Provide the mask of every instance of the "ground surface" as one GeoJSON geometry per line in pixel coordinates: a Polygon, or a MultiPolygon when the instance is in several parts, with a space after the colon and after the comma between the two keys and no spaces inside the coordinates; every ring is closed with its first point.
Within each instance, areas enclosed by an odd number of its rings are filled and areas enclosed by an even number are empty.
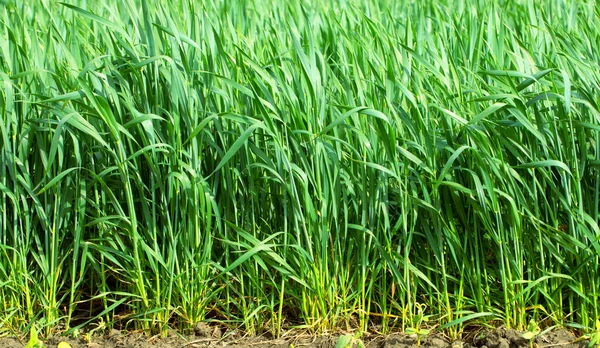
{"type": "MultiPolygon", "coordinates": [[[[298,336],[293,338],[277,340],[258,338],[248,338],[236,339],[232,338],[220,339],[214,337],[214,333],[208,334],[207,330],[196,330],[195,334],[186,338],[174,336],[162,339],[136,334],[124,335],[114,331],[103,336],[95,337],[89,342],[78,339],[62,337],[51,338],[45,341],[46,347],[56,347],[62,341],[69,343],[73,348],[98,348],[102,347],[115,348],[136,348],[153,347],[158,348],[167,347],[171,348],[182,347],[218,347],[225,346],[239,348],[286,348],[290,347],[331,348],[335,347],[339,336],[307,337],[298,336]]],[[[434,334],[423,338],[420,343],[420,347],[445,348],[525,348],[529,347],[528,341],[524,340],[519,332],[513,330],[497,329],[497,330],[478,333],[472,338],[465,341],[458,341],[452,342],[440,334],[434,334]]],[[[534,343],[534,347],[541,348],[557,347],[566,348],[583,348],[587,347],[587,341],[575,342],[576,338],[573,334],[565,330],[555,330],[537,338],[534,343]]],[[[393,334],[388,336],[372,336],[365,339],[366,346],[376,348],[400,348],[417,347],[416,337],[399,334],[393,334]]],[[[0,346],[9,348],[24,347],[26,340],[20,341],[13,338],[0,338],[0,346]]]]}

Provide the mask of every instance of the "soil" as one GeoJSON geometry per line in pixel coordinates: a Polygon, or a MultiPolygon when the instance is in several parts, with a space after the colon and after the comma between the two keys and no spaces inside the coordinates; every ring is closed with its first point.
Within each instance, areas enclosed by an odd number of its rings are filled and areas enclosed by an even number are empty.
{"type": "MultiPolygon", "coordinates": [[[[224,334],[222,339],[220,329],[201,326],[195,328],[193,336],[181,337],[172,332],[167,338],[151,337],[134,333],[125,335],[115,330],[98,337],[94,336],[89,342],[79,339],[64,337],[53,337],[43,341],[47,348],[56,347],[61,342],[67,342],[74,348],[176,348],[180,347],[201,348],[221,347],[226,346],[236,348],[335,348],[339,336],[321,336],[317,337],[299,336],[277,340],[257,337],[236,339],[224,334]]],[[[440,334],[432,334],[422,338],[419,346],[415,335],[394,334],[387,336],[366,336],[363,340],[366,348],[411,348],[415,347],[426,348],[529,348],[529,342],[523,338],[519,332],[500,328],[492,331],[485,331],[468,336],[475,336],[462,341],[456,341],[452,342],[440,334]]],[[[575,343],[576,338],[571,332],[564,330],[555,330],[535,339],[532,347],[539,348],[559,347],[564,348],[586,348],[588,342],[584,340],[575,343]]],[[[14,338],[0,338],[0,347],[15,348],[22,348],[27,342],[26,338],[21,341],[14,338]]]]}

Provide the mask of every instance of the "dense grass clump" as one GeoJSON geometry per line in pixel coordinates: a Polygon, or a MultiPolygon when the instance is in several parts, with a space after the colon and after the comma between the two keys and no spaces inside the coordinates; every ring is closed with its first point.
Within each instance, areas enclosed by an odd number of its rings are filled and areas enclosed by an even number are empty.
{"type": "Polygon", "coordinates": [[[495,322],[523,330],[530,319],[547,324],[591,326],[600,315],[600,233],[598,216],[600,187],[600,58],[600,13],[594,1],[575,0],[523,1],[303,1],[244,0],[107,1],[3,0],[0,17],[0,335],[25,331],[33,322],[49,331],[75,329],[90,324],[166,332],[167,327],[185,329],[200,321],[217,320],[252,334],[303,326],[314,332],[375,326],[384,331],[436,325],[457,338],[468,323],[495,322]]]}

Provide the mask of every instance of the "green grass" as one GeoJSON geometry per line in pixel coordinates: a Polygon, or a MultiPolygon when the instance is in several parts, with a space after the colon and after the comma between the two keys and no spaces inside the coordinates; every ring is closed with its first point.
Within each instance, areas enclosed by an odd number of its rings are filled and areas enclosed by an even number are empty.
{"type": "Polygon", "coordinates": [[[523,1],[284,1],[262,0],[230,1],[110,1],[106,6],[94,1],[3,0],[0,19],[0,336],[28,331],[34,323],[46,334],[93,325],[166,333],[169,327],[183,330],[200,321],[215,320],[255,335],[300,326],[316,333],[380,325],[381,332],[437,327],[458,338],[468,324],[492,323],[525,330],[530,320],[547,325],[592,327],[600,315],[600,233],[598,214],[600,204],[600,59],[600,12],[594,1],[575,0],[523,1]]]}

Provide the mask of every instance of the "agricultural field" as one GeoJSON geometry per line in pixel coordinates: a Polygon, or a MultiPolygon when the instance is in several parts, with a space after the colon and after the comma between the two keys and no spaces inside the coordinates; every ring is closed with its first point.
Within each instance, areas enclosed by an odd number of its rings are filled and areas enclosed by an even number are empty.
{"type": "Polygon", "coordinates": [[[600,9],[593,0],[421,0],[307,1],[251,0],[110,0],[105,2],[81,0],[0,0],[0,337],[22,337],[34,329],[43,338],[59,334],[90,337],[115,330],[167,337],[173,332],[190,333],[204,325],[221,333],[278,338],[295,329],[311,335],[350,333],[347,344],[358,343],[362,333],[408,333],[420,338],[431,331],[453,340],[467,337],[474,329],[504,327],[534,339],[544,328],[565,328],[594,342],[600,338],[600,70],[600,9]]]}

